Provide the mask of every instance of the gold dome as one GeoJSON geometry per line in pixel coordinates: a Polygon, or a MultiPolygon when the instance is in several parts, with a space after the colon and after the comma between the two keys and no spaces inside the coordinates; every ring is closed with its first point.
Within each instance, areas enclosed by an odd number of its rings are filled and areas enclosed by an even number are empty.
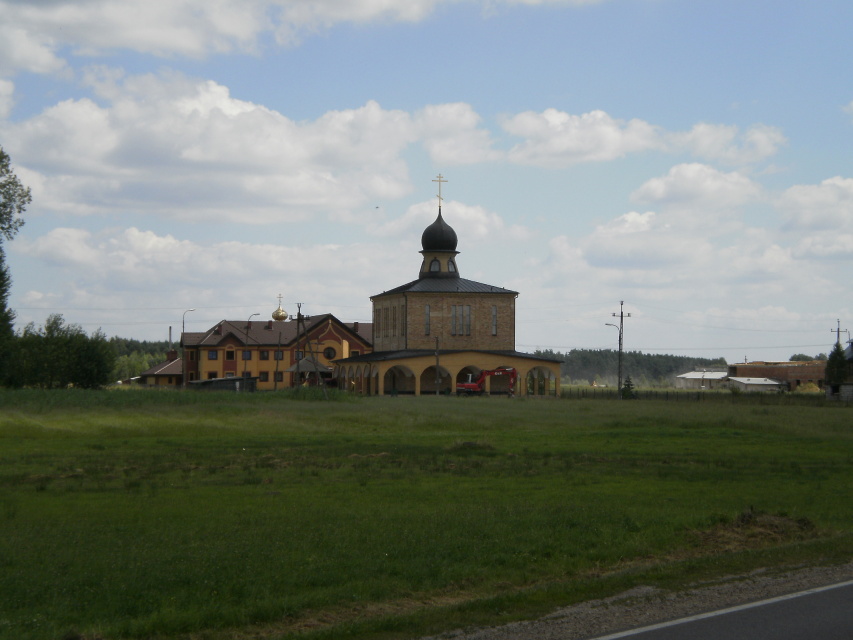
{"type": "Polygon", "coordinates": [[[288,315],[286,311],[282,308],[281,303],[281,295],[278,296],[279,302],[278,308],[272,313],[272,319],[278,322],[285,321],[288,319],[288,315]]]}

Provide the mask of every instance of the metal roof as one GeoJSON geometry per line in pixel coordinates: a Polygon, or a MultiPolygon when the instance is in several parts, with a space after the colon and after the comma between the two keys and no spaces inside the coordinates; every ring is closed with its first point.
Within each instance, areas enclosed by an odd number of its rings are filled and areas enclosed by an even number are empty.
{"type": "MultiPolygon", "coordinates": [[[[215,347],[230,335],[241,343],[251,346],[268,346],[273,347],[279,344],[286,346],[297,340],[297,332],[302,333],[302,327],[297,327],[297,321],[280,322],[272,321],[253,321],[247,324],[247,320],[222,320],[205,332],[187,332],[182,335],[182,347],[215,347]]],[[[304,317],[304,332],[310,332],[324,323],[330,322],[370,344],[372,343],[372,323],[343,323],[333,315],[329,313],[304,317]]]]}
{"type": "Polygon", "coordinates": [[[425,277],[372,296],[371,299],[383,296],[402,293],[466,293],[489,294],[507,294],[518,295],[518,292],[499,287],[461,278],[435,278],[425,277]]]}

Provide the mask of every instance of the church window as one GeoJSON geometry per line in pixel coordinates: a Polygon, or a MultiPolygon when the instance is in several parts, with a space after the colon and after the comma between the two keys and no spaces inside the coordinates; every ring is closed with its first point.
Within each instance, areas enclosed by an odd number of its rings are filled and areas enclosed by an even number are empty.
{"type": "Polygon", "coordinates": [[[430,334],[430,306],[428,303],[424,308],[424,335],[429,336],[430,334]]]}
{"type": "Polygon", "coordinates": [[[451,305],[451,335],[471,335],[471,309],[470,305],[451,305]]]}
{"type": "Polygon", "coordinates": [[[498,320],[497,315],[497,306],[493,305],[491,308],[491,331],[493,336],[497,336],[497,324],[498,320]]]}
{"type": "Polygon", "coordinates": [[[451,260],[448,260],[448,272],[455,273],[457,269],[456,268],[455,262],[453,259],[449,259],[451,260]]]}
{"type": "Polygon", "coordinates": [[[332,347],[328,347],[324,349],[323,353],[324,357],[328,360],[333,360],[336,356],[336,350],[332,347]]]}
{"type": "Polygon", "coordinates": [[[441,267],[440,262],[437,258],[433,258],[433,259],[430,264],[430,272],[439,272],[441,271],[441,267]]]}
{"type": "Polygon", "coordinates": [[[392,336],[397,336],[397,307],[393,307],[391,311],[392,313],[392,320],[391,324],[392,328],[392,336]]]}

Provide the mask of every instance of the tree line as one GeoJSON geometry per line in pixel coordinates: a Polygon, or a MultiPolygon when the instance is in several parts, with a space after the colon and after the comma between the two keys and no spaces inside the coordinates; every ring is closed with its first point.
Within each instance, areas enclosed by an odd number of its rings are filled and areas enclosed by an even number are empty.
{"type": "MultiPolygon", "coordinates": [[[[647,354],[637,351],[623,352],[623,380],[630,377],[635,386],[646,387],[673,387],[675,376],[697,369],[714,368],[725,370],[727,364],[724,358],[712,359],[660,354],[647,354]]],[[[567,352],[560,352],[547,349],[534,351],[536,355],[560,360],[561,376],[565,383],[581,385],[617,386],[619,351],[608,349],[597,350],[587,349],[573,349],[567,352]]]]}

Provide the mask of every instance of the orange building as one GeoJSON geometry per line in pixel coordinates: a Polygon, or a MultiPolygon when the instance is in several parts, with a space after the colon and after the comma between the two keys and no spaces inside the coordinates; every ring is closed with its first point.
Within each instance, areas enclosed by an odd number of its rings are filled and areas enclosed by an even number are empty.
{"type": "Polygon", "coordinates": [[[308,316],[298,315],[298,319],[287,321],[288,316],[279,305],[270,321],[222,320],[205,332],[187,332],[182,334],[181,341],[187,383],[225,378],[242,377],[255,378],[257,390],[275,390],[303,384],[316,384],[321,378],[327,383],[332,382],[332,362],[337,359],[358,356],[371,352],[372,326],[368,323],[343,323],[331,314],[308,316]]]}

